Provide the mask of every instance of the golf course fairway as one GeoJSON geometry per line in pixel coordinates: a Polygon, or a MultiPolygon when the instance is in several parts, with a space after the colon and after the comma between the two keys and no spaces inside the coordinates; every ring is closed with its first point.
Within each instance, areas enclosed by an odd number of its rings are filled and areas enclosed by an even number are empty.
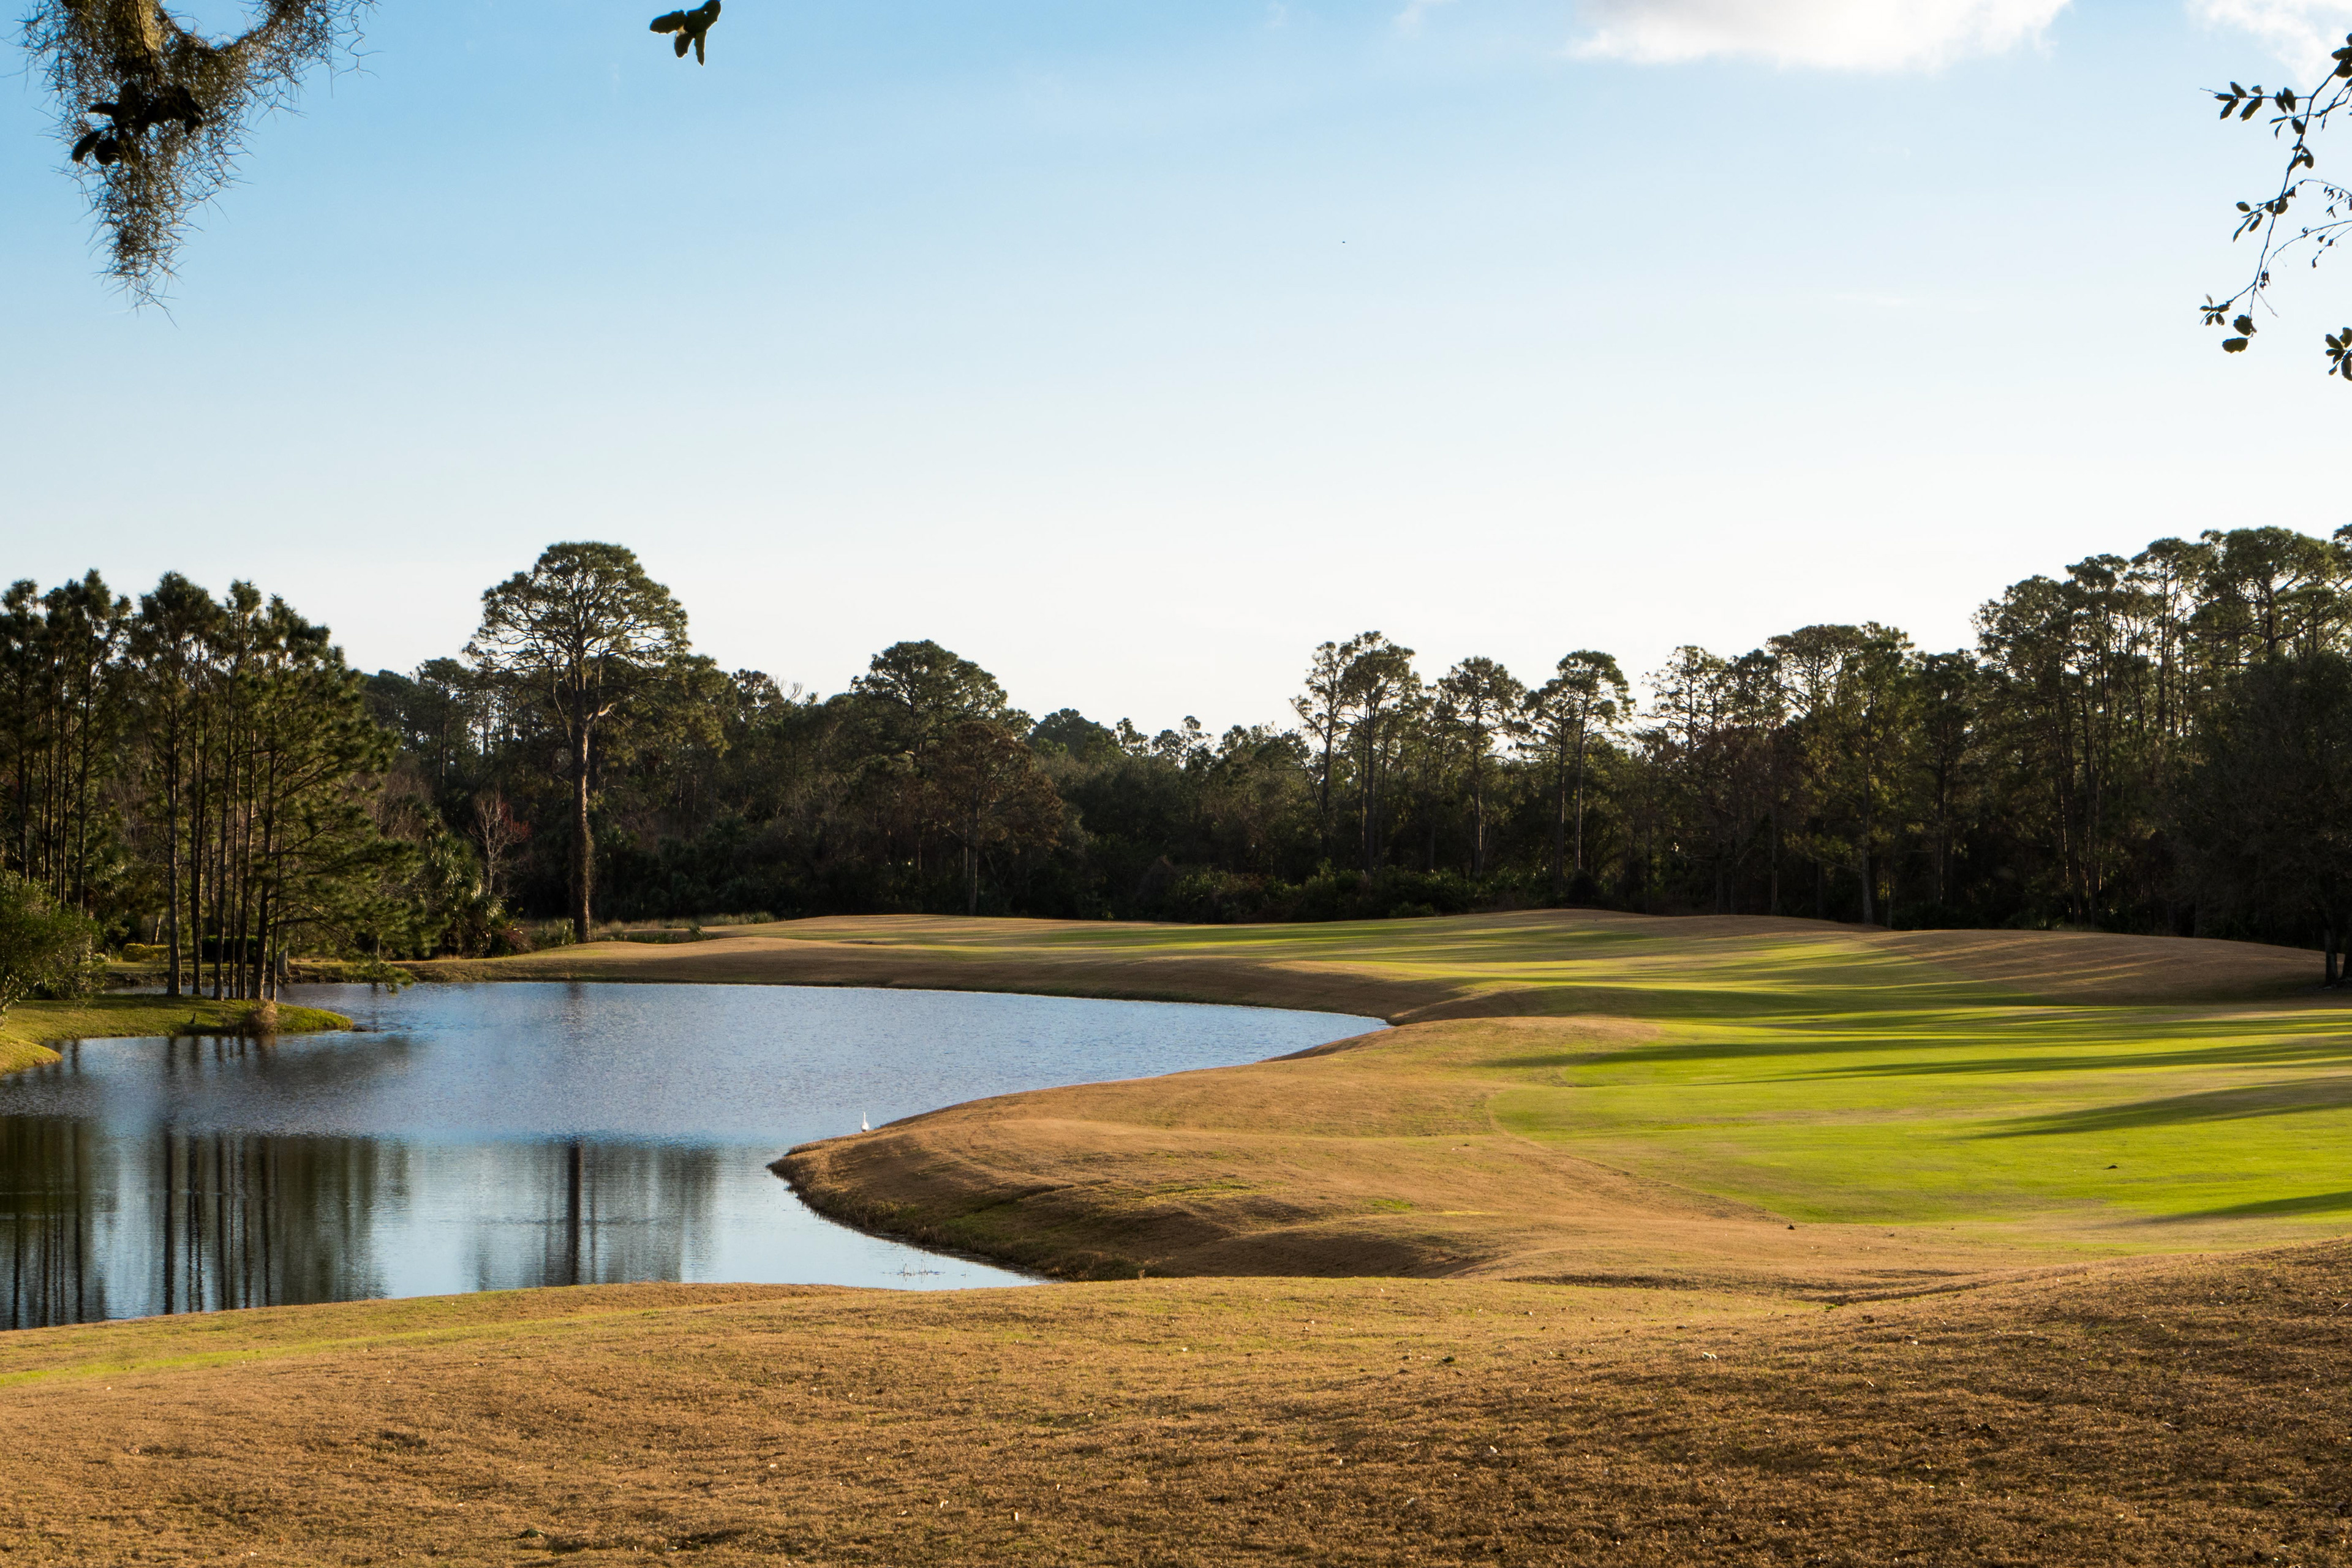
{"type": "Polygon", "coordinates": [[[673,948],[610,943],[463,968],[461,973],[944,985],[1333,1007],[1387,1016],[1396,1026],[1287,1061],[990,1099],[794,1151],[782,1168],[818,1207],[856,1223],[1076,1279],[1160,1274],[1402,1275],[1649,1281],[1844,1292],[1908,1289],[2122,1254],[2268,1246],[2338,1233],[2352,1217],[2352,1014],[2318,987],[2315,955],[2248,944],[2082,933],[1890,932],[1808,921],[1543,911],[1419,921],[1235,928],[905,919],[801,921],[673,948]]]}
{"type": "Polygon", "coordinates": [[[900,918],[796,921],[666,948],[611,942],[425,970],[428,976],[932,986],[1322,1007],[1383,1016],[1393,1026],[1284,1060],[980,1100],[792,1151],[781,1166],[817,1206],[860,1224],[1061,1275],[1042,1288],[938,1293],[740,1286],[614,1286],[280,1309],[24,1331],[0,1344],[0,1415],[38,1441],[0,1477],[0,1549],[21,1563],[614,1563],[656,1555],[730,1563],[2341,1564],[2352,1562],[2352,1415],[2341,1351],[2352,1310],[2352,1017],[2317,986],[2316,955],[2238,944],[2072,933],[1908,933],[1751,918],[1658,919],[1577,911],[1307,927],[1192,928],[900,918]]]}

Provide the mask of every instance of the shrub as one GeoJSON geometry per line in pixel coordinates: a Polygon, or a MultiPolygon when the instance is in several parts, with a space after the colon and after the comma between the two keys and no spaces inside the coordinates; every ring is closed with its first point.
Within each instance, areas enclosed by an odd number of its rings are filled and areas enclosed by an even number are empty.
{"type": "Polygon", "coordinates": [[[39,887],[12,873],[0,873],[0,1015],[12,1004],[29,996],[68,998],[91,994],[102,982],[103,962],[97,949],[98,930],[95,923],[73,910],[57,906],[39,887]]]}

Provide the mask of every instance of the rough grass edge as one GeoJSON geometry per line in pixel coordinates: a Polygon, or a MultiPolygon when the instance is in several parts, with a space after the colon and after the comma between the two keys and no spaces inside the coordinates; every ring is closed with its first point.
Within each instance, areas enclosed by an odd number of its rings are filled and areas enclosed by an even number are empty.
{"type": "Polygon", "coordinates": [[[869,1237],[914,1245],[929,1253],[1061,1281],[1110,1281],[1144,1277],[1149,1261],[1093,1249],[1074,1250],[1055,1247],[1049,1237],[998,1235],[975,1226],[959,1229],[957,1222],[1034,1194],[1034,1188],[992,1197],[961,1215],[950,1215],[935,1223],[916,1219],[914,1205],[865,1198],[850,1184],[829,1179],[823,1170],[821,1149],[845,1140],[834,1139],[797,1146],[768,1166],[812,1210],[831,1222],[869,1237]]]}
{"type": "Polygon", "coordinates": [[[0,1016],[0,1075],[61,1060],[50,1042],[110,1038],[218,1035],[264,1038],[277,1036],[353,1029],[351,1018],[324,1009],[238,1000],[108,994],[68,1002],[19,1001],[0,1016]]]}

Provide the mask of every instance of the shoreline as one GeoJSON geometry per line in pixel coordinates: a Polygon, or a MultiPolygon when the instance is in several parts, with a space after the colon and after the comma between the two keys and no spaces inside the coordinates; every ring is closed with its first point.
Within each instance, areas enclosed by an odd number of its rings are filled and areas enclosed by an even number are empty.
{"type": "Polygon", "coordinates": [[[2274,1015],[2324,1029],[2334,1010],[2309,993],[2303,953],[2237,944],[2071,933],[1888,933],[1808,921],[1544,912],[1319,927],[1181,928],[898,918],[802,922],[664,948],[567,950],[498,966],[509,977],[751,982],[1024,991],[1299,1007],[1387,1017],[1391,1027],[1283,1059],[1125,1083],[1075,1085],[944,1108],[867,1132],[793,1146],[775,1166],[811,1209],[855,1229],[1069,1280],[1179,1276],[1481,1278],[1735,1289],[1822,1301],[1941,1292],[2131,1257],[2277,1245],[2343,1227],[2197,1222],[2158,1229],[2118,1209],[2077,1225],[2045,1201],[2042,1226],[1955,1226],[1832,1213],[1641,1158],[1640,1148],[1582,1150],[1496,1113],[1530,1094],[1529,1064],[1635,1059],[1725,1028],[1784,1030],[1795,1016],[1926,1006],[1980,1016],[1984,1040],[2094,1026],[2128,1034],[2192,1015],[2230,1031],[2264,1026],[2274,1015]]]}
{"type": "Polygon", "coordinates": [[[1207,927],[918,916],[833,918],[733,928],[693,943],[595,942],[504,959],[404,964],[420,980],[863,986],[1303,1009],[1388,1020],[1387,1028],[1240,1066],[991,1097],[788,1149],[770,1166],[815,1214],[860,1232],[1058,1279],[1200,1276],[1468,1278],[1723,1289],[1820,1301],[1941,1290],[2126,1257],[2278,1245],[2341,1232],[2342,1217],[2305,1201],[2284,1158],[2254,1158],[2242,1204],[2184,1202],[2195,1157],[2178,1154],[2155,1201],[2088,1173],[2119,1168],[2096,1138],[2100,1119],[2178,1082],[2160,1043],[2184,1026],[2258,1039],[2332,1034],[2336,1009],[2307,987],[2307,954],[2249,944],[2082,933],[1895,932],[1808,921],[1558,910],[1318,925],[1207,927]],[[2089,1131],[2058,1146],[1984,1141],[1994,1117],[2054,1091],[2089,1131]],[[1848,1142],[1790,1131],[1856,1081],[1887,1086],[1848,1142]],[[2036,1054],[2065,1041],[2116,1049],[2117,1071],[2042,1082],[2036,1054]],[[2004,1152],[2080,1147],[2062,1182],[2004,1152]],[[1921,1136],[1963,1161],[1948,1171],[1905,1156],[1921,1136]]]}
{"type": "MultiPolygon", "coordinates": [[[[1022,1275],[1017,1286],[917,1287],[922,1290],[1020,1289],[1063,1282],[1061,1277],[942,1242],[936,1243],[917,1240],[908,1236],[865,1225],[818,1206],[787,1169],[790,1152],[767,1163],[763,1168],[783,1184],[793,1197],[821,1220],[866,1237],[911,1247],[927,1255],[940,1257],[1022,1275]]],[[[862,1289],[877,1287],[812,1287],[808,1289],[862,1289]]]]}

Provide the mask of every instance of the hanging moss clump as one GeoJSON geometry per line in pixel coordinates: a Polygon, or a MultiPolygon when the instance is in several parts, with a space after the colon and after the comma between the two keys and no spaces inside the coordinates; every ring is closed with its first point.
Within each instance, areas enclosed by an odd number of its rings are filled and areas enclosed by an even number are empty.
{"type": "Polygon", "coordinates": [[[244,33],[222,41],[205,38],[150,0],[38,0],[26,25],[26,46],[42,65],[57,103],[60,136],[88,195],[107,258],[106,273],[142,304],[158,297],[172,275],[174,256],[196,208],[229,183],[247,132],[262,112],[290,104],[307,70],[347,57],[359,39],[357,23],[369,0],[267,0],[244,33]]]}

